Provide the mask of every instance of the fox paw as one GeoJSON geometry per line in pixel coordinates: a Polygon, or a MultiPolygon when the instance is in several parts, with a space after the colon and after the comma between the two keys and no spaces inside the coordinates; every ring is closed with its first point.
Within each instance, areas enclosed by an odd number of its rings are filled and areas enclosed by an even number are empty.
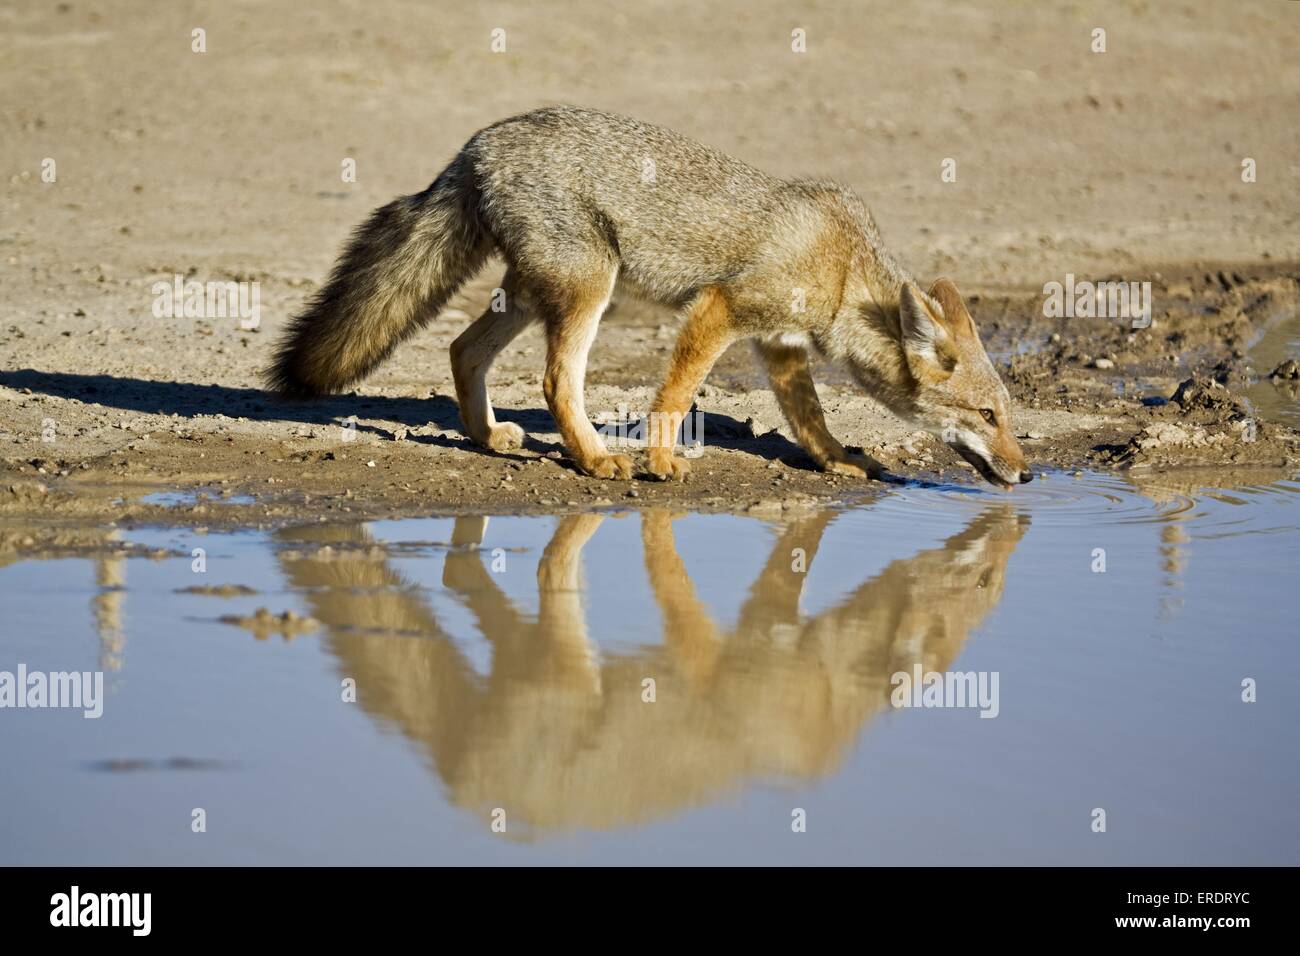
{"type": "Polygon", "coordinates": [[[649,471],[652,476],[664,481],[675,480],[684,481],[692,468],[688,462],[669,453],[663,454],[652,454],[649,458],[649,471]]]}
{"type": "Polygon", "coordinates": [[[880,463],[871,458],[864,455],[850,454],[841,459],[827,461],[823,465],[823,470],[827,472],[852,477],[862,478],[879,479],[885,474],[885,469],[880,463]]]}
{"type": "Polygon", "coordinates": [[[486,443],[488,447],[497,452],[502,452],[521,447],[525,436],[524,430],[518,425],[514,423],[498,423],[493,426],[486,443]]]}
{"type": "Polygon", "coordinates": [[[593,477],[604,479],[619,479],[626,480],[631,479],[633,467],[631,459],[623,455],[605,455],[580,465],[582,471],[593,477]]]}

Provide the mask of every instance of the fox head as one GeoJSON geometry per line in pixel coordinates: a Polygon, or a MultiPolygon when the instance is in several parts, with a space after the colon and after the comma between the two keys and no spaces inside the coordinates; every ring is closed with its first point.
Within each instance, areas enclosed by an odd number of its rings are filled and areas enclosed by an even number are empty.
{"type": "Polygon", "coordinates": [[[1003,487],[1030,481],[1033,476],[1012,429],[1009,393],[988,358],[960,293],[949,279],[938,279],[926,296],[912,283],[904,283],[900,297],[900,329],[904,357],[916,387],[912,395],[912,418],[922,427],[936,435],[970,463],[988,482],[1003,487]]]}

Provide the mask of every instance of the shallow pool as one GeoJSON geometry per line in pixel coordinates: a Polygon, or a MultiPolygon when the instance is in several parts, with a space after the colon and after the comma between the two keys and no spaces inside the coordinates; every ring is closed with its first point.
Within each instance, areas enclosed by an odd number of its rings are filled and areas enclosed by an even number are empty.
{"type": "Polygon", "coordinates": [[[1187,475],[1177,480],[1055,474],[1011,493],[901,484],[871,504],[773,519],[654,511],[536,517],[434,518],[226,533],[171,529],[79,529],[76,549],[0,556],[0,673],[103,673],[102,715],[88,720],[77,707],[0,708],[0,864],[335,863],[975,863],[1294,864],[1300,861],[1300,770],[1296,758],[1300,676],[1300,488],[1293,476],[1187,475]]]}

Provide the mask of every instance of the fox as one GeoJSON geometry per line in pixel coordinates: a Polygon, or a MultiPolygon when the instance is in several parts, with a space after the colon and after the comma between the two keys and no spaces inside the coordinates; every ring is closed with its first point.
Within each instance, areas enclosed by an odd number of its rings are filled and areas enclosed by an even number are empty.
{"type": "Polygon", "coordinates": [[[1012,425],[1010,397],[982,344],[964,299],[950,279],[938,278],[926,292],[886,251],[873,216],[856,192],[831,181],[777,178],[672,130],[606,111],[553,105],[507,118],[478,131],[425,190],[380,206],[355,231],[326,281],[286,326],[265,376],[269,388],[286,399],[302,399],[337,392],[360,380],[440,312],[450,298],[496,254],[506,262],[501,297],[450,344],[450,360],[463,431],[472,442],[498,453],[521,447],[526,437],[520,425],[496,420],[486,383],[496,355],[533,323],[542,323],[546,340],[543,395],[574,465],[590,477],[631,480],[633,460],[608,450],[584,410],[584,382],[588,357],[602,317],[615,293],[658,303],[680,315],[680,330],[645,430],[648,473],[661,480],[684,480],[690,463],[674,453],[680,426],[714,363],[734,342],[752,340],[795,440],[823,471],[862,478],[883,478],[881,464],[842,445],[829,431],[810,371],[813,353],[845,366],[864,391],[896,416],[941,438],[992,485],[1008,489],[1033,477],[1012,425]]]}

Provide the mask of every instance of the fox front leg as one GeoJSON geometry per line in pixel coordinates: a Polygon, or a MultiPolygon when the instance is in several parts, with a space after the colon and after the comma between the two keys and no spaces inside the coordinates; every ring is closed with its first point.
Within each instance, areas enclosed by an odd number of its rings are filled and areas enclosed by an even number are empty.
{"type": "Polygon", "coordinates": [[[687,462],[673,454],[677,434],[684,416],[689,410],[701,384],[716,361],[737,336],[726,301],[720,291],[711,287],[704,290],[694,301],[675,345],[668,373],[651,410],[647,439],[650,473],[662,480],[684,480],[690,469],[687,462]]]}
{"type": "Polygon", "coordinates": [[[783,344],[778,341],[758,340],[757,347],[767,369],[773,391],[797,441],[824,471],[853,477],[878,478],[884,474],[883,465],[868,456],[848,453],[826,426],[823,410],[810,374],[807,350],[800,346],[783,344]]]}

